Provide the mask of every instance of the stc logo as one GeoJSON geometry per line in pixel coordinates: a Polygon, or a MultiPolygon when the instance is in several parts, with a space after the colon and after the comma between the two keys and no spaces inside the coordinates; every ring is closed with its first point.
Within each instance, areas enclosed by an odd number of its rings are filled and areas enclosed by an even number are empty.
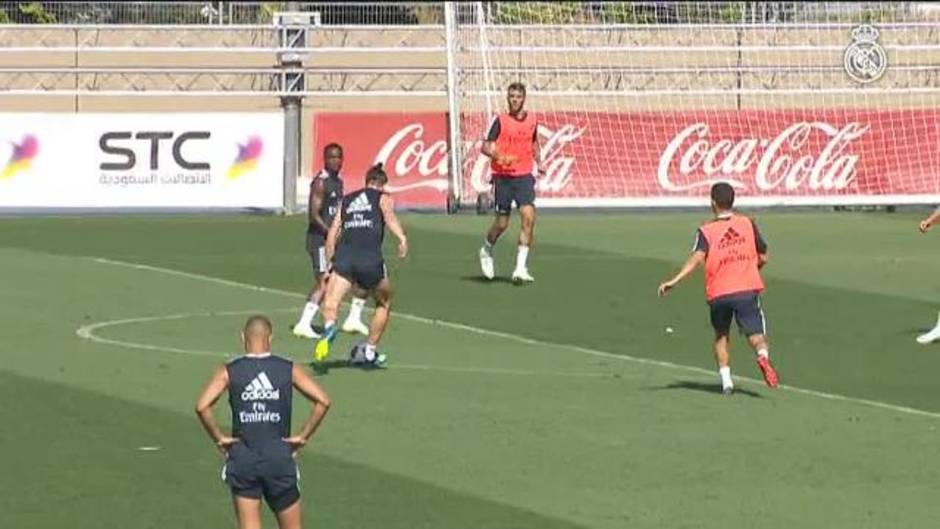
{"type": "Polygon", "coordinates": [[[13,150],[12,154],[0,174],[0,179],[6,179],[14,177],[17,174],[30,168],[32,161],[38,153],[39,147],[38,139],[34,135],[25,134],[19,143],[12,142],[13,150]]]}
{"type": "Polygon", "coordinates": [[[134,133],[129,131],[116,131],[102,134],[99,140],[99,146],[102,152],[116,158],[116,160],[103,162],[99,166],[101,170],[111,170],[124,171],[134,169],[137,164],[137,155],[133,147],[135,140],[149,142],[149,169],[155,171],[159,169],[160,163],[160,150],[161,142],[167,140],[171,142],[171,151],[173,160],[177,167],[185,170],[198,171],[210,171],[210,163],[195,159],[195,153],[200,151],[205,152],[205,148],[200,149],[198,145],[186,146],[187,143],[204,141],[210,139],[211,133],[207,131],[187,131],[177,135],[171,131],[147,131],[134,133]],[[185,147],[188,157],[183,153],[185,147]]]}
{"type": "Polygon", "coordinates": [[[263,142],[259,136],[251,136],[245,144],[238,144],[238,154],[228,172],[228,178],[232,180],[236,179],[244,174],[255,170],[263,150],[263,142]]]}

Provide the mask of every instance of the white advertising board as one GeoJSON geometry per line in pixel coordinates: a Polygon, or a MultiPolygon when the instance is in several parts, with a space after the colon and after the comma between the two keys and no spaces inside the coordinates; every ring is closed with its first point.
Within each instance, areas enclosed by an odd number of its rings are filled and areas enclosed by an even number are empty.
{"type": "Polygon", "coordinates": [[[283,115],[279,113],[112,113],[104,114],[0,113],[0,207],[9,208],[277,208],[283,205],[283,174],[284,138],[283,115]]]}

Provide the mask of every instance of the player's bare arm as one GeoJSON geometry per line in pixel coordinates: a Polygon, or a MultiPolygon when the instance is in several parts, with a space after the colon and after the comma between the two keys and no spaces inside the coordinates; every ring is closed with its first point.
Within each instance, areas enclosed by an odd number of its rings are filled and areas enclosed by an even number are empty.
{"type": "Polygon", "coordinates": [[[500,155],[498,152],[495,140],[489,140],[484,141],[481,147],[481,153],[499,163],[504,165],[512,163],[516,158],[515,156],[507,155],[500,155]]]}
{"type": "Polygon", "coordinates": [[[327,261],[332,262],[335,252],[336,244],[342,228],[341,213],[334,216],[332,224],[329,228],[326,242],[325,251],[327,261]]]}
{"type": "Polygon", "coordinates": [[[292,382],[294,387],[309,400],[314,403],[311,413],[301,429],[300,432],[284,440],[291,445],[295,454],[304,446],[315,433],[329,410],[331,406],[331,401],[325,390],[300,366],[295,364],[292,371],[292,382]]]}
{"type": "Polygon", "coordinates": [[[204,429],[222,453],[226,453],[231,445],[239,440],[224,434],[219,427],[213,415],[213,407],[223,393],[227,390],[229,382],[227,370],[224,365],[218,368],[210,379],[197,401],[195,411],[204,429]]]}
{"type": "Polygon", "coordinates": [[[497,150],[495,141],[484,141],[480,151],[486,156],[501,164],[508,164],[514,162],[517,157],[510,155],[500,155],[497,150]]]}
{"type": "Polygon", "coordinates": [[[768,253],[764,252],[766,253],[759,253],[758,256],[758,269],[762,269],[769,261],[769,257],[768,253]]]}
{"type": "Polygon", "coordinates": [[[394,209],[394,200],[390,195],[384,194],[380,200],[380,207],[389,230],[399,241],[398,248],[399,257],[404,258],[407,256],[408,250],[407,238],[404,229],[398,219],[394,209]]]}
{"type": "Polygon", "coordinates": [[[484,141],[481,147],[481,153],[488,157],[492,159],[497,159],[497,155],[496,146],[494,141],[484,141]]]}
{"type": "Polygon", "coordinates": [[[324,232],[327,232],[330,228],[321,216],[321,209],[324,198],[324,187],[322,183],[322,179],[316,176],[311,184],[310,193],[308,203],[308,215],[309,223],[316,226],[324,232]]]}
{"type": "Polygon", "coordinates": [[[538,136],[538,125],[536,125],[535,132],[533,136],[532,145],[532,151],[534,155],[535,171],[540,174],[545,172],[542,163],[541,147],[538,136]]]}
{"type": "Polygon", "coordinates": [[[660,296],[665,296],[668,292],[670,290],[687,277],[701,264],[705,262],[706,254],[704,251],[695,251],[688,259],[680,271],[671,279],[659,285],[658,292],[660,296]]]}
{"type": "Polygon", "coordinates": [[[919,225],[919,229],[922,233],[926,233],[939,218],[940,220],[940,207],[929,216],[925,219],[921,221],[919,225]]]}

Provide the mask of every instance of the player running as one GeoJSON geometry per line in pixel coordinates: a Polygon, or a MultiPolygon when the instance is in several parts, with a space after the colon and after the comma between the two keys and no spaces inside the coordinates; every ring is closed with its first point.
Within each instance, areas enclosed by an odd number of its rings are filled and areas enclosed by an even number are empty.
{"type": "Polygon", "coordinates": [[[501,113],[494,118],[480,152],[491,159],[491,171],[495,189],[496,219],[484,238],[484,243],[479,252],[480,264],[484,278],[493,279],[495,274],[492,248],[509,225],[513,202],[517,205],[522,223],[518,244],[516,263],[512,278],[516,282],[530,282],[534,281],[527,268],[527,257],[532,244],[536,212],[534,204],[535,198],[535,172],[541,172],[541,151],[538,140],[536,118],[524,109],[527,88],[521,83],[512,83],[507,89],[508,113],[501,113]]]}
{"type": "Polygon", "coordinates": [[[261,528],[261,496],[276,515],[280,529],[300,529],[302,525],[300,494],[298,485],[299,473],[295,457],[320,425],[331,404],[326,392],[299,366],[288,360],[271,354],[272,327],[269,318],[258,315],[248,318],[242,333],[245,354],[219,367],[211,378],[197,401],[196,411],[203,427],[226,458],[221,475],[233,494],[237,525],[240,529],[261,528]],[[298,434],[290,436],[293,387],[313,403],[310,415],[298,434]],[[232,420],[232,435],[224,435],[214,419],[213,407],[224,391],[228,391],[232,420]]]}
{"type": "Polygon", "coordinates": [[[390,313],[391,283],[387,275],[382,248],[386,225],[398,240],[398,252],[401,259],[407,256],[408,248],[406,235],[394,211],[394,199],[383,191],[388,178],[380,163],[368,170],[365,181],[366,187],[345,196],[327,237],[326,252],[327,259],[333,261],[333,272],[325,298],[323,314],[326,325],[323,337],[317,342],[313,357],[318,363],[327,357],[336,334],[335,320],[339,305],[353,282],[372,292],[376,306],[369,333],[361,358],[352,358],[352,362],[375,366],[383,365],[386,357],[377,353],[376,348],[387,326],[390,313]]]}
{"type": "MultiPolygon", "coordinates": [[[[320,308],[329,275],[329,265],[325,253],[325,245],[326,237],[343,195],[343,182],[340,176],[344,158],[342,147],[336,143],[330,143],[323,150],[324,168],[313,179],[311,183],[308,204],[308,225],[306,237],[306,248],[313,265],[314,283],[309,293],[300,318],[293,328],[293,333],[300,337],[315,339],[320,337],[312,328],[313,320],[320,308]]],[[[365,293],[357,288],[347,317],[342,326],[343,332],[356,332],[367,335],[369,329],[361,320],[362,311],[365,304],[365,293]]]]}
{"type": "Polygon", "coordinates": [[[760,294],[765,289],[760,270],[768,261],[766,243],[754,222],[750,218],[733,212],[734,188],[726,183],[717,183],[711,187],[711,205],[715,218],[698,229],[692,254],[680,271],[671,279],[659,285],[658,294],[664,296],[681,281],[692,273],[699,264],[704,263],[706,296],[710,309],[711,323],[715,331],[714,347],[723,393],[732,394],[734,388],[730,367],[729,335],[732,318],[736,319],[739,328],[757,354],[757,363],[768,386],[775,389],[778,385],[778,376],[770,361],[764,314],[760,302],[760,294]]]}
{"type": "MultiPolygon", "coordinates": [[[[934,328],[927,332],[917,337],[916,341],[921,344],[929,344],[940,338],[940,315],[938,315],[938,321],[934,328]]],[[[920,222],[919,229],[921,233],[927,233],[933,225],[940,217],[940,208],[937,208],[934,212],[925,219],[920,222]]]]}

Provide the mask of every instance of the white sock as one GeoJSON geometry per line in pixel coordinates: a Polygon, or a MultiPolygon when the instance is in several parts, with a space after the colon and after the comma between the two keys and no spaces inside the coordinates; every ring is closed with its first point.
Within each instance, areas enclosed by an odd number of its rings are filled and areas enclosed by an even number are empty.
{"type": "Polygon", "coordinates": [[[492,255],[494,244],[490,243],[486,237],[484,237],[483,249],[488,253],[492,255]]]}
{"type": "Polygon", "coordinates": [[[367,343],[364,352],[365,358],[367,362],[371,362],[375,361],[376,355],[376,346],[372,344],[367,343]]]}
{"type": "Polygon", "coordinates": [[[361,321],[362,311],[367,301],[363,298],[353,298],[351,304],[349,313],[346,320],[355,321],[361,321]]]}
{"type": "Polygon", "coordinates": [[[757,351],[757,354],[759,357],[762,356],[769,359],[769,352],[766,348],[762,348],[757,351]]]}
{"type": "Polygon", "coordinates": [[[731,371],[730,366],[719,367],[719,373],[721,380],[723,388],[733,388],[733,384],[731,376],[731,371]]]}
{"type": "Polygon", "coordinates": [[[516,264],[516,270],[527,270],[527,259],[529,251],[529,247],[520,245],[518,249],[516,264]]]}
{"type": "Polygon", "coordinates": [[[315,303],[308,301],[304,306],[302,314],[298,323],[301,325],[310,326],[315,316],[319,310],[319,305],[315,303]]]}

